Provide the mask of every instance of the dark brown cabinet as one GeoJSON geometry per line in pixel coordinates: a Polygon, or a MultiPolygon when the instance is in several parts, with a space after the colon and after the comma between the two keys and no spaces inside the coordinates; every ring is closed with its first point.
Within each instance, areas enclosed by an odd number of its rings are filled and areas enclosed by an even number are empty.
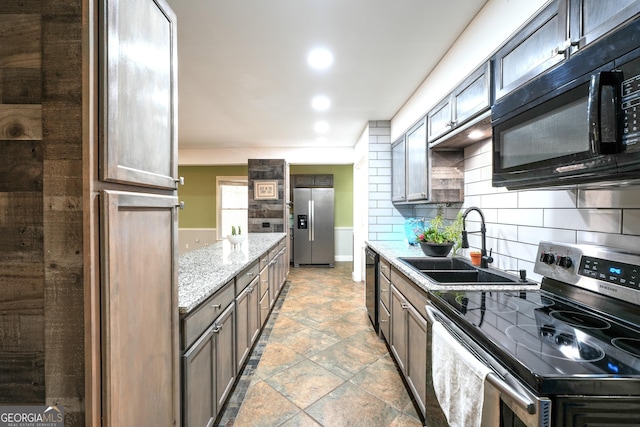
{"type": "Polygon", "coordinates": [[[437,147],[449,149],[453,147],[459,148],[468,145],[476,141],[465,136],[459,140],[453,138],[463,132],[468,133],[479,124],[486,130],[486,136],[489,135],[490,120],[487,120],[491,103],[491,84],[490,62],[487,61],[475,70],[453,89],[452,92],[448,95],[427,114],[427,123],[429,147],[433,148],[437,147]]]}
{"type": "Polygon", "coordinates": [[[494,69],[493,75],[494,89],[494,99],[497,100],[543,72],[564,60],[570,46],[570,42],[567,38],[567,15],[568,11],[567,0],[553,0],[513,37],[502,46],[493,57],[494,69]]]}

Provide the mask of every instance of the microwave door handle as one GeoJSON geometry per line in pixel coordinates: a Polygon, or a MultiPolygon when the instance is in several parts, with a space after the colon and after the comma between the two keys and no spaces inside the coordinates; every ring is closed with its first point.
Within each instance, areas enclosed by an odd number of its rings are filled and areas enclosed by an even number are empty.
{"type": "Polygon", "coordinates": [[[613,154],[621,151],[620,133],[618,124],[620,115],[620,90],[622,79],[622,72],[618,71],[602,71],[591,76],[589,91],[588,104],[589,136],[591,152],[597,154],[613,154]],[[602,96],[606,91],[606,97],[602,96]],[[602,101],[610,101],[605,103],[602,101]]]}

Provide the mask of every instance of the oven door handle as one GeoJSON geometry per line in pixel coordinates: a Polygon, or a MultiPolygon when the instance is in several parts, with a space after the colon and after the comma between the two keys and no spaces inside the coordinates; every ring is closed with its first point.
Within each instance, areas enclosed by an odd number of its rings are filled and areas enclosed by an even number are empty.
{"type": "MultiPolygon", "coordinates": [[[[493,371],[488,373],[486,378],[489,383],[493,386],[501,393],[503,393],[510,397],[516,404],[532,415],[536,413],[536,403],[516,390],[511,386],[502,378],[493,371]]],[[[439,321],[436,317],[436,315],[442,319],[447,320],[447,317],[441,312],[430,305],[426,305],[425,307],[428,319],[432,324],[439,321]]]]}

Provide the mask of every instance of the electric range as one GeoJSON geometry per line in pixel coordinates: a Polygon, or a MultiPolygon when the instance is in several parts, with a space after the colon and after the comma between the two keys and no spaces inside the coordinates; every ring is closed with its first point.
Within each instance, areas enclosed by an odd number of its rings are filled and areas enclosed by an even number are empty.
{"type": "Polygon", "coordinates": [[[543,276],[540,289],[527,291],[457,291],[433,292],[431,303],[473,341],[473,345],[478,347],[501,365],[496,371],[502,369],[535,395],[550,398],[552,415],[548,417],[549,425],[570,425],[606,416],[604,425],[619,425],[640,425],[640,255],[614,249],[588,245],[572,245],[549,242],[540,242],[534,271],[543,276]]]}

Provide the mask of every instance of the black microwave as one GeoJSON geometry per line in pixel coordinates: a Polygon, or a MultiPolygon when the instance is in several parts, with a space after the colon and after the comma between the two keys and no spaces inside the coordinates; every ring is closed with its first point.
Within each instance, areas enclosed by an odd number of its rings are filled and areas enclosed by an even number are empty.
{"type": "Polygon", "coordinates": [[[640,50],[640,19],[624,26],[581,50],[556,67],[500,99],[492,107],[493,155],[492,186],[519,189],[615,182],[622,183],[640,179],[640,50]]]}

